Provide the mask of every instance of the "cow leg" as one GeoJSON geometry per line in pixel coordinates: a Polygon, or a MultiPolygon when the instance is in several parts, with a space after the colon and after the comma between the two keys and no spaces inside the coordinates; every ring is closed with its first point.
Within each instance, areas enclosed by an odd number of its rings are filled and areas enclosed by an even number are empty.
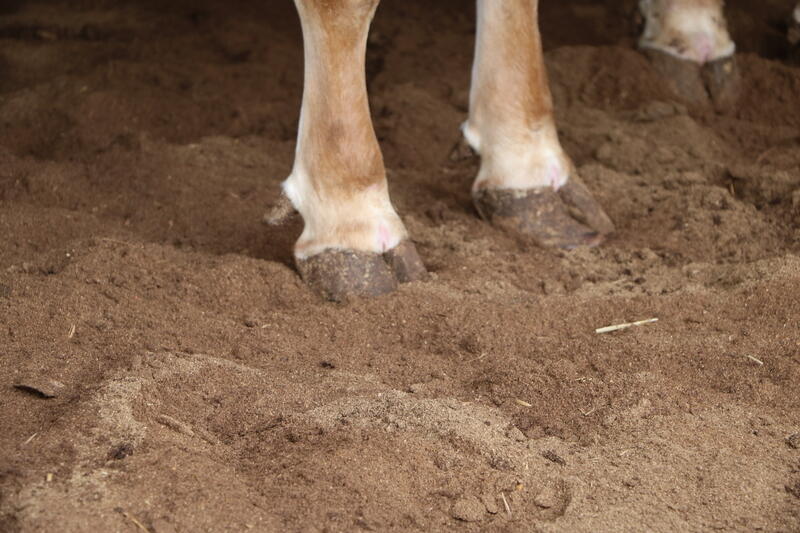
{"type": "Polygon", "coordinates": [[[702,64],[733,55],[735,46],[729,35],[723,11],[723,0],[640,0],[640,9],[644,17],[645,27],[639,42],[641,48],[658,50],[682,59],[702,64]]]}
{"type": "Polygon", "coordinates": [[[734,105],[737,96],[739,76],[734,60],[735,45],[729,35],[723,11],[724,0],[640,0],[640,10],[644,19],[644,29],[639,41],[639,47],[650,57],[653,64],[662,74],[676,93],[692,104],[708,104],[710,99],[719,109],[734,105]]]}
{"type": "Polygon", "coordinates": [[[374,295],[392,291],[399,282],[419,279],[425,271],[405,228],[390,202],[383,160],[370,118],[364,69],[368,29],[379,0],[295,0],[302,24],[305,54],[305,80],[295,160],[292,172],[283,185],[284,193],[304,219],[304,229],[295,247],[295,259],[300,274],[311,287],[328,299],[342,300],[351,295],[374,295]]]}
{"type": "Polygon", "coordinates": [[[603,235],[613,231],[613,225],[574,172],[574,166],[560,145],[554,121],[552,101],[547,81],[538,26],[538,0],[478,0],[478,21],[468,121],[463,126],[464,138],[481,157],[481,166],[473,187],[473,199],[481,217],[513,234],[530,238],[542,245],[569,248],[600,243],[603,235]]]}

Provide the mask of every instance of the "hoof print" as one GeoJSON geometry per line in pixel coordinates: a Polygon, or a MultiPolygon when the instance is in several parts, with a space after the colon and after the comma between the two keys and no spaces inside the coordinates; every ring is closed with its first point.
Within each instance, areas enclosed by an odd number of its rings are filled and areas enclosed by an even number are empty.
{"type": "Polygon", "coordinates": [[[413,244],[409,241],[403,241],[398,246],[383,254],[351,250],[342,250],[330,249],[308,258],[296,260],[297,269],[304,281],[316,292],[326,299],[337,302],[343,302],[352,297],[374,297],[397,290],[398,282],[403,283],[422,279],[426,276],[426,271],[413,244]]]}

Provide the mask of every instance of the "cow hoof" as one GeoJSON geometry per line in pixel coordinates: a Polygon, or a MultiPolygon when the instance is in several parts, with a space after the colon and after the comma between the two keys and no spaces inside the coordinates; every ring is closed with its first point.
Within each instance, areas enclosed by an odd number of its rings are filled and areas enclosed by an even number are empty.
{"type": "Polygon", "coordinates": [[[301,277],[311,288],[325,299],[338,302],[346,301],[351,297],[372,297],[391,292],[397,288],[398,282],[403,283],[423,279],[427,274],[414,245],[409,241],[403,241],[396,247],[383,254],[363,251],[329,249],[306,259],[297,259],[296,264],[301,277]]]}
{"type": "Polygon", "coordinates": [[[392,270],[396,278],[400,283],[404,283],[426,279],[427,272],[419,256],[415,246],[411,241],[405,240],[392,249],[383,254],[384,259],[392,270]]]}
{"type": "Polygon", "coordinates": [[[705,64],[701,69],[701,74],[705,87],[708,92],[715,109],[722,111],[733,109],[739,98],[741,91],[741,75],[734,55],[725,58],[721,58],[705,64]]]}
{"type": "Polygon", "coordinates": [[[738,100],[741,86],[741,76],[734,56],[721,58],[702,65],[696,62],[679,58],[659,50],[645,48],[644,53],[658,73],[663,77],[673,93],[690,105],[705,107],[712,106],[719,111],[724,111],[732,108],[738,100]]]}
{"type": "Polygon", "coordinates": [[[550,187],[526,190],[481,189],[474,193],[473,198],[476,208],[483,219],[512,234],[533,240],[541,246],[571,249],[584,246],[591,247],[599,245],[614,229],[613,223],[593,197],[580,178],[573,176],[557,191],[550,187]]]}

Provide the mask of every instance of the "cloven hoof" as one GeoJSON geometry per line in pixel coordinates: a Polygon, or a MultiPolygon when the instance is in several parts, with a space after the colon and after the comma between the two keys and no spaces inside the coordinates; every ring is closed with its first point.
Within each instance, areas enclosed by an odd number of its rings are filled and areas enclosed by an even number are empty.
{"type": "Polygon", "coordinates": [[[413,243],[407,240],[387,252],[383,253],[330,249],[308,258],[296,260],[297,269],[305,282],[316,292],[326,299],[338,302],[346,301],[353,296],[372,297],[394,291],[399,284],[424,279],[427,273],[413,243]]]}
{"type": "Polygon", "coordinates": [[[739,98],[741,89],[741,76],[735,56],[731,56],[715,60],[702,65],[692,61],[678,58],[659,50],[645,49],[644,53],[674,93],[688,104],[705,107],[712,106],[716,110],[722,112],[732,109],[736,104],[739,98]]]}
{"type": "Polygon", "coordinates": [[[615,229],[613,223],[593,197],[591,193],[579,177],[573,176],[557,191],[550,187],[526,190],[480,189],[473,194],[474,203],[481,217],[497,227],[517,236],[531,239],[541,246],[569,249],[585,246],[591,247],[599,244],[615,229]]]}

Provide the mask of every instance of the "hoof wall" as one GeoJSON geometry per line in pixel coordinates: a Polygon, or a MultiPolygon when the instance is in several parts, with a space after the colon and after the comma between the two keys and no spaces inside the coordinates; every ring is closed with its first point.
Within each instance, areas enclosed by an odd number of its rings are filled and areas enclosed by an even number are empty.
{"type": "Polygon", "coordinates": [[[383,258],[392,270],[398,282],[405,283],[424,279],[428,274],[423,264],[413,243],[409,241],[403,241],[396,247],[383,254],[383,258]]]}
{"type": "Polygon", "coordinates": [[[423,279],[427,274],[414,245],[409,241],[403,241],[398,246],[383,254],[350,250],[340,250],[330,249],[306,259],[299,259],[295,262],[302,278],[311,288],[325,299],[338,302],[346,301],[351,297],[373,297],[395,291],[399,283],[403,283],[423,279]]]}
{"type": "Polygon", "coordinates": [[[701,65],[692,61],[678,58],[659,50],[647,49],[644,53],[675,94],[690,105],[707,107],[712,106],[718,111],[725,111],[731,109],[738,101],[741,88],[741,76],[734,56],[723,58],[701,65]]]}
{"type": "Polygon", "coordinates": [[[473,197],[476,207],[482,218],[494,225],[512,234],[535,241],[540,246],[568,249],[596,246],[603,242],[606,236],[614,231],[614,225],[579,178],[573,177],[558,191],[551,188],[524,190],[509,190],[485,189],[477,191],[473,197]]]}

